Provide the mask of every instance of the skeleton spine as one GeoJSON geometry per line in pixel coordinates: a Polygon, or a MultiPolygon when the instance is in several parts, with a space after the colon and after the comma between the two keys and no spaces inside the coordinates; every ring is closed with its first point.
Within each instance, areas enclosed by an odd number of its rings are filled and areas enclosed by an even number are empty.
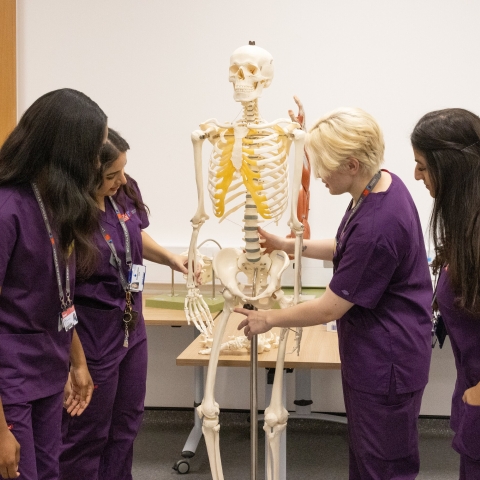
{"type": "Polygon", "coordinates": [[[243,121],[246,123],[253,123],[259,120],[260,120],[258,112],[258,108],[257,99],[242,104],[243,106],[243,121]]]}
{"type": "Polygon", "coordinates": [[[257,208],[250,194],[246,194],[246,201],[244,217],[245,248],[247,260],[252,263],[256,263],[260,260],[261,252],[258,233],[258,215],[257,208]]]}

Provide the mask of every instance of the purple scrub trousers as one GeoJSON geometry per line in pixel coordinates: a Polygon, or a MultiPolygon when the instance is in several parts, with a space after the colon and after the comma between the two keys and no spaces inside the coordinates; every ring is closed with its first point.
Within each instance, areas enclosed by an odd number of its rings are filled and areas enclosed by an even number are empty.
{"type": "Polygon", "coordinates": [[[412,480],[417,477],[420,465],[418,446],[418,417],[420,410],[423,389],[415,392],[400,394],[396,394],[395,378],[392,374],[388,395],[381,395],[371,394],[353,389],[342,378],[344,399],[348,421],[349,443],[349,480],[412,480]]]}
{"type": "Polygon", "coordinates": [[[117,357],[96,367],[90,364],[89,367],[95,387],[91,403],[81,416],[73,417],[64,412],[63,417],[63,429],[64,443],[61,458],[61,480],[132,480],[131,474],[133,453],[133,443],[142,421],[146,388],[147,354],[147,345],[145,339],[127,350],[125,356],[117,357]]]}
{"type": "Polygon", "coordinates": [[[62,419],[63,391],[57,394],[37,400],[11,405],[4,405],[4,411],[7,423],[21,448],[19,470],[21,480],[58,480],[59,456],[62,439],[61,440],[60,428],[62,419]]]}

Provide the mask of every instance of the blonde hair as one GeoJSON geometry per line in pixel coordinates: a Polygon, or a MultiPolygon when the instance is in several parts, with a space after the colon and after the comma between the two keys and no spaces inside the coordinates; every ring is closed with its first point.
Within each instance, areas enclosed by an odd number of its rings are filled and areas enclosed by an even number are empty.
{"type": "Polygon", "coordinates": [[[372,175],[379,170],[384,158],[384,140],[382,132],[378,124],[371,115],[359,108],[340,108],[320,118],[309,131],[307,136],[306,147],[313,165],[314,173],[318,177],[341,168],[348,163],[348,159],[352,157],[358,159],[362,171],[372,175]]]}

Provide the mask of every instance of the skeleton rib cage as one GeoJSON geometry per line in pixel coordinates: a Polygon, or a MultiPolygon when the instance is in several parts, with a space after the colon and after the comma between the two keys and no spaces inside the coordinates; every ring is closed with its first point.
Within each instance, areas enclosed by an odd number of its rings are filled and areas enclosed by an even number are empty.
{"type": "Polygon", "coordinates": [[[220,222],[232,213],[246,205],[245,194],[250,194],[259,214],[265,219],[271,219],[278,222],[287,207],[288,197],[288,155],[291,143],[291,136],[279,125],[255,128],[250,124],[246,126],[217,129],[216,134],[209,138],[213,148],[210,158],[209,167],[208,191],[213,205],[215,216],[220,217],[220,222]]]}

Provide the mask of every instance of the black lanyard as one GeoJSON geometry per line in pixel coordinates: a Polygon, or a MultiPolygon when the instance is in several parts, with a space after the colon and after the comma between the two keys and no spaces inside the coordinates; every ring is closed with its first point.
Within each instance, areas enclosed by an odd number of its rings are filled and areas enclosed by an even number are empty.
{"type": "MultiPolygon", "coordinates": [[[[365,199],[371,192],[378,182],[381,176],[381,171],[378,171],[372,178],[364,189],[356,204],[351,211],[349,216],[343,227],[343,228],[339,236],[335,237],[335,249],[337,244],[341,246],[340,241],[344,233],[347,226],[354,215],[358,210],[363,203],[365,199]]],[[[352,208],[353,198],[352,198],[347,209],[347,212],[352,208]]]]}
{"type": "Polygon", "coordinates": [[[63,312],[72,305],[70,285],[69,268],[68,261],[66,261],[66,272],[65,279],[66,285],[64,294],[60,273],[58,254],[53,233],[47,215],[46,210],[36,183],[31,183],[32,187],[44,221],[45,225],[52,247],[55,270],[61,305],[63,312]]]}
{"type": "MultiPolygon", "coordinates": [[[[125,241],[126,263],[130,271],[132,267],[132,261],[130,237],[127,227],[122,214],[120,212],[117,205],[111,196],[108,197],[115,211],[117,217],[124,233],[125,241]]],[[[110,235],[106,232],[102,225],[100,225],[101,232],[116,262],[118,271],[119,271],[120,281],[125,292],[129,291],[129,284],[126,279],[123,273],[122,268],[122,263],[117,254],[117,252],[112,239],[110,235]]]]}

